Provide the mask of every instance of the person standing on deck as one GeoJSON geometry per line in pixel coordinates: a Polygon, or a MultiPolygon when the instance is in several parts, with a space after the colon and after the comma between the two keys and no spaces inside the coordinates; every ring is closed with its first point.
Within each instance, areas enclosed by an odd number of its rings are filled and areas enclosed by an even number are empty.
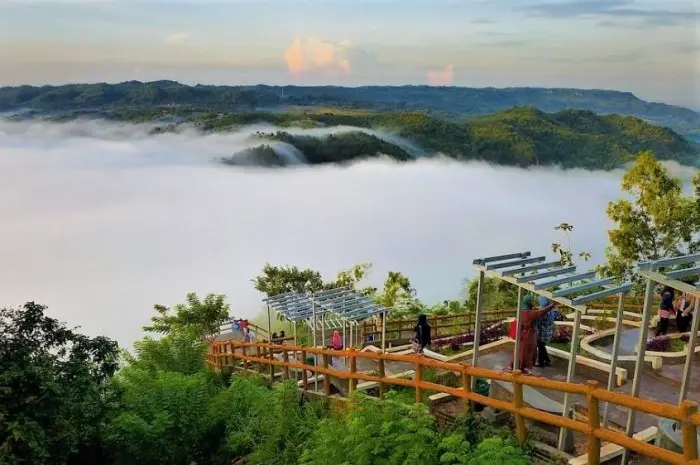
{"type": "Polygon", "coordinates": [[[342,350],[343,348],[343,342],[340,334],[338,330],[334,330],[331,341],[331,348],[334,350],[342,350]]]}
{"type": "Polygon", "coordinates": [[[421,314],[418,319],[418,324],[414,328],[414,333],[412,341],[413,348],[414,352],[419,354],[423,354],[425,348],[431,344],[431,328],[427,321],[427,315],[421,314]]]}
{"type": "Polygon", "coordinates": [[[524,296],[521,306],[521,327],[518,328],[520,340],[519,352],[518,356],[520,369],[525,374],[529,374],[534,362],[535,354],[537,346],[537,338],[536,321],[551,309],[552,305],[543,309],[538,309],[534,307],[534,296],[529,293],[524,296]]]}
{"type": "MultiPolygon", "coordinates": [[[[678,300],[678,302],[675,306],[676,312],[676,324],[679,332],[684,333],[689,331],[693,316],[696,298],[692,295],[687,293],[683,293],[678,300]]],[[[694,279],[687,279],[683,282],[690,285],[694,285],[694,279]]]]}
{"type": "Polygon", "coordinates": [[[536,355],[534,361],[536,367],[543,367],[551,365],[551,361],[547,353],[546,344],[552,340],[554,329],[554,323],[557,315],[554,302],[543,296],[539,296],[539,304],[541,309],[549,309],[543,316],[536,321],[537,338],[536,355]]]}
{"type": "Polygon", "coordinates": [[[665,286],[661,294],[661,301],[659,311],[659,320],[656,332],[656,336],[666,335],[668,330],[668,326],[670,318],[674,317],[676,312],[674,307],[675,291],[671,286],[665,286]]]}

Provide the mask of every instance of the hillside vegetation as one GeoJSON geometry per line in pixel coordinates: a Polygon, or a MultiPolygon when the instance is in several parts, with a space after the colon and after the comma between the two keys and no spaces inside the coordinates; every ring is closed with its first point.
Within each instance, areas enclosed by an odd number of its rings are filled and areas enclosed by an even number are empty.
{"type": "Polygon", "coordinates": [[[229,111],[234,109],[283,108],[290,106],[324,106],[371,109],[385,111],[414,111],[431,112],[438,116],[453,120],[498,112],[517,106],[532,106],[544,112],[555,112],[573,108],[587,110],[602,114],[615,113],[623,115],[632,115],[685,132],[700,129],[700,114],[689,109],[660,103],[646,102],[625,91],[537,88],[479,88],[412,86],[369,86],[353,88],[329,86],[306,87],[290,86],[219,86],[203,85],[189,86],[171,81],[140,82],[130,81],[117,84],[76,84],[38,87],[26,86],[0,88],[0,111],[31,109],[47,111],[91,110],[122,106],[143,108],[156,105],[170,105],[206,107],[229,111]]]}
{"type": "MultiPolygon", "coordinates": [[[[615,115],[600,116],[588,111],[570,110],[549,114],[527,106],[475,119],[467,123],[455,123],[414,112],[359,112],[345,111],[266,113],[237,113],[189,112],[185,114],[163,109],[159,113],[149,110],[146,115],[140,112],[115,113],[114,117],[135,121],[144,121],[179,116],[179,123],[192,122],[204,131],[229,131],[253,123],[269,123],[283,128],[298,127],[304,128],[344,126],[379,130],[397,135],[419,146],[425,156],[440,154],[458,160],[483,160],[492,163],[525,167],[535,165],[558,165],[568,168],[611,169],[633,161],[639,151],[652,150],[661,160],[675,160],[683,164],[696,165],[700,156],[700,146],[687,140],[670,129],[649,124],[638,118],[615,115]]],[[[398,147],[389,137],[385,140],[362,132],[344,133],[322,137],[295,135],[285,131],[256,134],[263,141],[281,141],[295,146],[305,157],[308,163],[340,163],[383,154],[399,161],[412,160],[416,154],[409,154],[405,147],[398,147]]],[[[262,143],[258,151],[261,160],[269,160],[270,149],[262,143]]],[[[170,123],[157,130],[177,130],[177,124],[170,123]]],[[[268,164],[283,165],[281,161],[268,164]]]]}

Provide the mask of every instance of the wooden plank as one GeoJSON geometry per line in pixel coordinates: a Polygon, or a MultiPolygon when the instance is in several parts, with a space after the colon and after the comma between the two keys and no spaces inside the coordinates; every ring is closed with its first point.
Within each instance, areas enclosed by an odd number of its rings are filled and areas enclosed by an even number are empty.
{"type": "MultiPolygon", "coordinates": [[[[605,444],[600,450],[600,463],[606,462],[622,455],[624,448],[615,444],[605,444]]],[[[633,439],[648,443],[654,441],[656,438],[658,430],[656,426],[653,426],[633,435],[633,439]]],[[[569,460],[569,465],[588,465],[588,453],[569,460]]]]}

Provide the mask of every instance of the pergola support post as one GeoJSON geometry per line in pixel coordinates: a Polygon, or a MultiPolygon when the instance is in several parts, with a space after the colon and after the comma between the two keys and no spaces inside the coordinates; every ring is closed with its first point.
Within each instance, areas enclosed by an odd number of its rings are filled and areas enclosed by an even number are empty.
{"type": "MultiPolygon", "coordinates": [[[[633,383],[630,395],[638,398],[641,385],[641,381],[644,365],[644,359],[650,319],[652,310],[655,285],[653,281],[647,278],[643,312],[642,317],[642,322],[639,333],[637,357],[635,366],[633,383]]],[[[626,427],[626,435],[630,438],[634,433],[634,429],[636,417],[636,410],[630,409],[628,415],[626,427]]],[[[627,465],[629,460],[629,451],[625,449],[622,456],[621,465],[627,465]]]]}
{"type": "MultiPolygon", "coordinates": [[[[619,296],[618,307],[618,312],[616,316],[616,322],[611,361],[611,370],[608,379],[607,389],[612,392],[616,386],[616,372],[622,328],[622,324],[624,312],[624,302],[625,296],[622,292],[619,296]]],[[[607,401],[604,409],[603,420],[602,424],[604,428],[607,426],[609,404],[607,401]]]]}
{"type": "MultiPolygon", "coordinates": [[[[476,305],[475,323],[474,332],[474,338],[472,364],[473,367],[478,367],[480,336],[483,301],[483,294],[485,282],[485,272],[480,270],[478,277],[478,283],[476,305]]],[[[473,377],[471,388],[473,392],[476,388],[476,377],[473,377]]]]}
{"type": "MultiPolygon", "coordinates": [[[[574,310],[575,312],[574,325],[571,344],[570,357],[567,373],[567,382],[572,383],[575,373],[580,334],[581,312],[578,310],[574,310]]],[[[567,431],[564,427],[560,428],[558,443],[558,449],[562,451],[565,449],[567,442],[567,431]]],[[[562,415],[563,418],[569,418],[570,402],[570,394],[565,392],[562,415]]]]}
{"type": "Polygon", "coordinates": [[[519,355],[521,340],[520,334],[520,330],[522,322],[522,288],[518,287],[516,310],[516,330],[514,350],[513,357],[513,370],[520,370],[521,368],[519,365],[519,355]]]}
{"type": "Polygon", "coordinates": [[[691,327],[691,331],[688,342],[686,347],[688,351],[683,371],[681,388],[679,396],[679,406],[684,401],[687,394],[693,360],[695,352],[695,348],[697,339],[697,334],[700,324],[700,298],[696,298],[695,301],[691,327]]]}

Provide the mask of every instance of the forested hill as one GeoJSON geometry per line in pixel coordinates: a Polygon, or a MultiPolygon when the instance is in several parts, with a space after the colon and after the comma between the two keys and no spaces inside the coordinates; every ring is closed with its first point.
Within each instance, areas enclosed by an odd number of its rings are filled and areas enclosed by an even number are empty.
{"type": "Polygon", "coordinates": [[[632,115],[683,132],[689,132],[700,129],[700,114],[688,109],[661,103],[646,102],[627,92],[600,90],[531,88],[482,88],[407,86],[370,86],[353,88],[329,86],[313,87],[283,86],[213,86],[205,85],[189,86],[171,81],[142,82],[131,81],[117,84],[78,84],[36,87],[28,86],[0,88],[0,112],[33,109],[45,111],[96,110],[117,106],[146,107],[156,105],[183,105],[214,108],[227,111],[243,108],[251,109],[283,109],[287,106],[325,106],[392,111],[423,111],[455,121],[479,115],[491,114],[517,106],[531,106],[545,112],[555,112],[573,108],[587,110],[600,114],[632,115]]]}
{"type": "MultiPolygon", "coordinates": [[[[194,124],[204,131],[230,131],[254,123],[270,123],[279,130],[256,134],[255,138],[260,140],[259,148],[244,153],[247,165],[257,155],[259,164],[285,165],[289,161],[274,155],[274,142],[282,142],[293,145],[309,164],[341,163],[383,154],[400,161],[410,160],[417,156],[444,155],[457,160],[482,160],[498,164],[519,166],[544,165],[559,165],[567,168],[612,169],[632,161],[641,150],[652,150],[659,159],[674,160],[684,164],[697,165],[700,158],[700,146],[687,140],[670,129],[649,124],[638,118],[613,115],[599,116],[590,111],[570,110],[550,114],[531,108],[523,107],[477,118],[467,123],[454,123],[415,112],[315,111],[275,113],[192,113],[187,115],[176,109],[118,114],[119,119],[138,122],[155,120],[172,121],[170,112],[179,113],[176,123],[164,123],[154,131],[177,131],[180,124],[194,124]],[[331,133],[334,126],[358,127],[356,132],[345,132],[322,137],[300,134],[287,128],[305,128],[326,127],[331,133]],[[373,130],[368,135],[361,130],[373,130]]],[[[237,156],[228,160],[236,165],[237,156]]]]}

